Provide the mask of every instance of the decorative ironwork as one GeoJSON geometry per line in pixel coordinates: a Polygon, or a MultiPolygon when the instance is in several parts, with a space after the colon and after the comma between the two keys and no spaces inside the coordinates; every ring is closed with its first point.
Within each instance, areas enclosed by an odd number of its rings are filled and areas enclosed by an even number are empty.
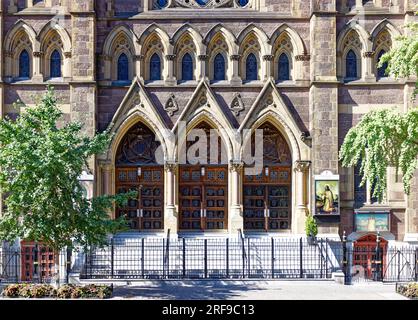
{"type": "MultiPolygon", "coordinates": [[[[264,164],[269,165],[276,164],[280,164],[291,165],[291,155],[289,147],[285,139],[281,133],[272,125],[269,123],[267,123],[262,125],[259,129],[263,130],[263,154],[264,164]]],[[[252,143],[253,153],[254,155],[255,142],[253,139],[254,143],[252,143]]]]}
{"type": "Polygon", "coordinates": [[[130,129],[120,143],[116,157],[116,165],[119,166],[134,165],[153,164],[157,164],[155,153],[161,142],[155,140],[155,134],[147,127],[140,123],[138,123],[130,129]]]}

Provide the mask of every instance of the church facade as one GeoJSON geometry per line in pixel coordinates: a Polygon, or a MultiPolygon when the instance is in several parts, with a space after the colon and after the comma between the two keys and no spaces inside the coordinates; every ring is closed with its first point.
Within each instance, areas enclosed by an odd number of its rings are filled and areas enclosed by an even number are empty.
{"type": "Polygon", "coordinates": [[[385,73],[385,66],[377,67],[378,59],[389,50],[397,37],[408,32],[403,26],[415,19],[416,0],[158,0],[1,0],[0,5],[0,40],[3,47],[0,54],[0,117],[16,117],[24,106],[32,106],[48,84],[53,85],[66,121],[82,121],[87,135],[110,128],[113,138],[108,150],[91,161],[89,171],[83,177],[88,195],[110,194],[138,190],[138,198],[130,200],[127,207],[113,209],[112,217],[125,216],[132,231],[147,235],[162,234],[229,236],[239,232],[259,236],[292,236],[304,234],[306,215],[313,214],[318,221],[320,235],[339,238],[344,232],[354,239],[366,233],[379,231],[387,240],[418,241],[418,173],[414,178],[410,196],[404,195],[402,184],[392,168],[388,168],[388,191],[383,203],[377,203],[372,194],[373,182],[361,188],[358,168],[342,168],[339,159],[339,149],[347,132],[370,110],[393,107],[403,112],[414,106],[411,98],[416,79],[395,79],[385,73]],[[252,163],[246,160],[255,154],[259,142],[263,147],[260,154],[261,166],[257,172],[251,174],[252,163]],[[198,135],[205,142],[199,149],[193,143],[198,135]],[[263,132],[258,141],[256,132],[263,132]]]}

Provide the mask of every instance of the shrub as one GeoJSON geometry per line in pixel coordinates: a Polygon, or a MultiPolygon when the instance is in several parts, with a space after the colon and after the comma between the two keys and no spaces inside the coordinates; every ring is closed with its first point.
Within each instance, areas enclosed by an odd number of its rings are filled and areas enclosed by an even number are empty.
{"type": "Polygon", "coordinates": [[[46,284],[12,284],[5,287],[2,293],[2,295],[6,297],[17,298],[19,297],[24,298],[45,298],[50,297],[64,299],[95,298],[104,299],[112,297],[112,288],[109,286],[92,284],[84,286],[79,286],[68,284],[61,286],[58,290],[51,286],[46,284]]]}
{"type": "Polygon", "coordinates": [[[397,288],[397,292],[409,298],[417,298],[418,300],[418,283],[408,283],[410,284],[399,285],[397,288]]]}
{"type": "Polygon", "coordinates": [[[316,236],[318,233],[318,226],[316,221],[314,217],[310,214],[306,219],[305,224],[305,231],[307,236],[311,236],[316,237],[316,236]]]}

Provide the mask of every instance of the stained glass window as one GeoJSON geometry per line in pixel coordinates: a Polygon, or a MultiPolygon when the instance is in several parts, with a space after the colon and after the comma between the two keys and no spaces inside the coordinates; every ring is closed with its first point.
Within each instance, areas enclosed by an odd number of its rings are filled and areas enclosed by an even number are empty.
{"type": "Polygon", "coordinates": [[[247,81],[256,80],[258,79],[258,67],[257,60],[256,56],[252,53],[248,55],[246,62],[246,79],[247,81]]]}
{"type": "Polygon", "coordinates": [[[167,6],[168,2],[168,0],[156,0],[155,2],[158,8],[163,8],[167,6]]]}
{"type": "Polygon", "coordinates": [[[62,76],[61,73],[61,56],[58,50],[54,50],[51,55],[50,62],[50,77],[53,78],[57,78],[62,76]]]}
{"type": "Polygon", "coordinates": [[[19,77],[22,78],[29,78],[30,76],[30,60],[28,52],[25,50],[23,50],[20,55],[19,58],[19,77]]]}
{"type": "Polygon", "coordinates": [[[357,57],[353,50],[351,50],[347,53],[346,60],[346,77],[349,78],[357,78],[357,57]]]}
{"type": "Polygon", "coordinates": [[[128,81],[129,79],[129,63],[127,55],[123,53],[119,56],[118,60],[117,79],[117,80],[122,81],[128,81]]]}
{"type": "Polygon", "coordinates": [[[187,53],[183,56],[182,63],[182,80],[184,81],[193,80],[193,60],[190,54],[188,53],[187,53]]]}
{"type": "MultiPolygon", "coordinates": [[[[387,77],[386,71],[388,67],[388,63],[386,62],[381,66],[383,67],[378,68],[377,72],[377,76],[380,78],[387,77]]],[[[378,64],[381,58],[386,52],[383,50],[381,50],[378,55],[377,62],[378,64]]]]}
{"type": "Polygon", "coordinates": [[[290,78],[290,72],[289,61],[288,56],[284,53],[282,53],[279,58],[278,64],[279,62],[278,75],[278,80],[281,81],[289,80],[290,78]]]}
{"type": "Polygon", "coordinates": [[[237,3],[241,6],[243,7],[247,5],[249,1],[250,0],[238,0],[237,3]]]}
{"type": "Polygon", "coordinates": [[[150,61],[150,80],[161,80],[161,62],[160,58],[157,53],[154,53],[151,58],[150,61]]]}
{"type": "Polygon", "coordinates": [[[225,80],[225,60],[222,54],[220,53],[218,54],[217,54],[214,60],[214,80],[216,81],[220,81],[225,80]]]}

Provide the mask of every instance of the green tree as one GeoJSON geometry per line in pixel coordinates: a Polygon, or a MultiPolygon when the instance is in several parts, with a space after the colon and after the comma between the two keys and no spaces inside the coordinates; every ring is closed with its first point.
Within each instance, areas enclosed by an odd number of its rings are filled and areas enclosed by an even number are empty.
{"type": "Polygon", "coordinates": [[[87,199],[83,194],[83,188],[78,178],[91,157],[104,151],[110,142],[111,135],[106,131],[91,138],[81,135],[82,123],[76,122],[58,125],[64,115],[57,106],[57,101],[52,88],[48,88],[40,103],[35,107],[26,109],[15,121],[8,118],[0,120],[0,193],[4,195],[5,210],[0,218],[0,239],[12,242],[19,238],[30,241],[39,241],[59,252],[65,247],[74,248],[74,243],[81,246],[96,245],[105,245],[108,233],[114,233],[125,228],[126,224],[123,219],[112,220],[108,214],[114,204],[124,206],[130,197],[134,197],[136,193],[130,193],[112,196],[103,196],[87,199]]]}
{"type": "MultiPolygon", "coordinates": [[[[381,202],[387,189],[387,167],[396,167],[396,173],[401,172],[403,176],[403,182],[405,193],[409,195],[411,180],[418,166],[418,110],[415,106],[406,113],[401,113],[393,109],[387,109],[370,112],[363,116],[360,122],[348,131],[340,151],[340,159],[345,167],[360,165],[360,173],[363,177],[360,185],[364,186],[367,180],[374,183],[374,194],[381,202]]],[[[418,22],[407,25],[411,35],[399,37],[396,41],[392,50],[381,57],[379,67],[388,62],[387,73],[394,75],[396,79],[414,76],[418,76],[418,22]]],[[[414,91],[413,98],[418,94],[418,82],[414,91]]]]}

